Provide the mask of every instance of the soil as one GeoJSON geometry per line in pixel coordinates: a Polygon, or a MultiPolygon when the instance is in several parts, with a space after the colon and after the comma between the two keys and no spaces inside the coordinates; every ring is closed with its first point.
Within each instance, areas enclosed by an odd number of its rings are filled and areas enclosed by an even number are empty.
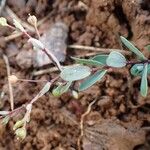
{"type": "MultiPolygon", "coordinates": [[[[43,96],[34,104],[31,116],[31,120],[27,127],[27,137],[22,141],[17,140],[12,129],[15,122],[20,115],[10,120],[6,126],[0,125],[0,150],[78,150],[77,141],[80,134],[79,123],[81,115],[85,112],[90,102],[96,100],[89,115],[85,118],[84,127],[85,135],[81,143],[84,150],[150,150],[150,134],[149,130],[150,124],[150,89],[146,98],[141,97],[139,92],[140,78],[131,76],[129,72],[130,67],[121,69],[110,71],[101,82],[99,82],[84,92],[79,93],[79,100],[74,99],[69,92],[58,98],[53,97],[50,92],[43,96]]],[[[150,43],[150,5],[149,0],[87,0],[80,1],[76,0],[8,0],[6,6],[9,6],[22,21],[26,22],[29,13],[37,16],[38,20],[40,20],[49,14],[49,18],[44,23],[39,26],[39,31],[41,35],[56,22],[64,22],[69,28],[67,44],[77,44],[96,47],[107,48],[121,48],[118,36],[122,35],[133,41],[138,48],[148,57],[149,53],[144,47],[150,43]]],[[[8,56],[11,69],[11,73],[25,79],[50,79],[56,76],[57,73],[49,73],[37,76],[33,76],[34,71],[51,67],[53,65],[36,68],[34,67],[30,58],[31,54],[31,46],[27,43],[27,39],[23,36],[11,40],[5,41],[5,37],[12,33],[9,29],[0,27],[0,91],[6,93],[0,97],[0,110],[6,110],[10,109],[6,67],[1,54],[4,53],[8,56]]],[[[36,95],[41,88],[42,84],[35,84],[21,82],[13,85],[13,90],[16,108],[29,101],[36,95]]],[[[69,56],[86,56],[91,52],[67,48],[66,58],[65,65],[73,63],[69,56]]],[[[2,15],[10,18],[4,7],[2,15]]],[[[31,35],[36,36],[32,31],[31,35]]],[[[135,58],[133,55],[128,58],[135,58]]]]}

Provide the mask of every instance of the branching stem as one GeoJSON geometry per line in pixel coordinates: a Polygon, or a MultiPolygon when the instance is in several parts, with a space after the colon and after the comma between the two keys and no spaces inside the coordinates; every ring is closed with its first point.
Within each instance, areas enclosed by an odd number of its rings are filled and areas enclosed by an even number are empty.
{"type": "Polygon", "coordinates": [[[147,63],[150,64],[150,60],[146,59],[148,60],[136,61],[129,61],[125,64],[128,65],[132,65],[139,64],[143,64],[147,63]]]}

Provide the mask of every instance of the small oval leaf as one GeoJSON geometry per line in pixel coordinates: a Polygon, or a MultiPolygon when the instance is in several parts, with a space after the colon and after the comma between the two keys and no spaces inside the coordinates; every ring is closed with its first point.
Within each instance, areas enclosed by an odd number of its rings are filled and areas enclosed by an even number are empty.
{"type": "Polygon", "coordinates": [[[136,64],[132,66],[130,70],[131,74],[134,76],[141,76],[142,74],[142,73],[144,66],[143,64],[136,64]]]}
{"type": "Polygon", "coordinates": [[[121,53],[114,51],[110,53],[106,61],[107,65],[113,67],[118,67],[116,68],[124,67],[126,64],[126,59],[121,53]]]}
{"type": "Polygon", "coordinates": [[[49,91],[49,90],[51,86],[51,82],[47,82],[40,92],[39,91],[38,98],[39,98],[49,91]]]}
{"type": "Polygon", "coordinates": [[[142,74],[141,84],[140,88],[140,92],[143,97],[146,97],[147,96],[148,88],[147,74],[148,64],[145,64],[142,74]]]}
{"type": "MultiPolygon", "coordinates": [[[[144,66],[143,64],[136,64],[132,66],[130,70],[131,74],[134,76],[142,76],[142,73],[144,66]]],[[[147,74],[150,74],[150,64],[148,64],[147,70],[147,74]]]]}
{"type": "Polygon", "coordinates": [[[146,47],[149,52],[150,50],[150,45],[147,45],[146,47]]]}
{"type": "Polygon", "coordinates": [[[70,58],[74,59],[77,63],[91,65],[95,66],[99,66],[104,65],[102,63],[95,60],[89,59],[83,59],[72,57],[70,58]]]}
{"type": "Polygon", "coordinates": [[[85,90],[94,84],[99,80],[103,78],[102,77],[106,74],[107,70],[100,70],[98,71],[89,77],[82,83],[81,84],[79,88],[79,91],[81,91],[85,90]]]}
{"type": "Polygon", "coordinates": [[[79,80],[85,78],[91,74],[91,69],[89,67],[81,65],[75,65],[73,66],[65,67],[60,74],[60,76],[63,80],[68,81],[74,81],[79,80]]]}
{"type": "Polygon", "coordinates": [[[9,122],[10,118],[10,116],[7,116],[2,119],[2,124],[5,125],[9,122]]]}
{"type": "Polygon", "coordinates": [[[106,61],[108,57],[108,55],[103,55],[105,54],[101,55],[97,55],[92,58],[92,60],[98,61],[99,62],[105,65],[106,65],[106,61]]]}
{"type": "Polygon", "coordinates": [[[67,82],[66,85],[60,84],[57,88],[53,89],[52,94],[57,97],[61,96],[63,93],[67,92],[72,83],[73,82],[67,82]]]}
{"type": "Polygon", "coordinates": [[[139,59],[144,60],[148,59],[135,47],[135,46],[125,38],[122,36],[120,36],[122,42],[125,46],[139,57],[139,59]]]}

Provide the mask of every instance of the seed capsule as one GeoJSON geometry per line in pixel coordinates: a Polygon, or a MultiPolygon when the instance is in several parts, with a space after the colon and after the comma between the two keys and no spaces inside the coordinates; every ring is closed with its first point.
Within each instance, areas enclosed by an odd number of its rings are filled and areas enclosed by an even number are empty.
{"type": "Polygon", "coordinates": [[[12,84],[17,82],[18,80],[18,78],[14,75],[10,75],[8,78],[8,80],[11,82],[9,83],[13,83],[12,84]]]}
{"type": "Polygon", "coordinates": [[[16,122],[13,128],[13,130],[15,130],[23,126],[24,122],[24,120],[20,120],[16,122]]]}
{"type": "Polygon", "coordinates": [[[23,128],[18,128],[15,132],[15,133],[17,137],[18,138],[23,140],[26,136],[27,132],[26,134],[26,130],[23,126],[23,128]]]}
{"type": "Polygon", "coordinates": [[[31,25],[36,26],[37,26],[37,19],[33,14],[32,16],[30,15],[27,20],[31,25]]]}

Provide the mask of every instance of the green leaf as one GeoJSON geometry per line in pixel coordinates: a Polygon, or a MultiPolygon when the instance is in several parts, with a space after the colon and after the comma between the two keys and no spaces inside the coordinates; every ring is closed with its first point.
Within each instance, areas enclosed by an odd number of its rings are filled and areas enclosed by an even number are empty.
{"type": "MultiPolygon", "coordinates": [[[[130,73],[134,76],[142,76],[143,68],[144,68],[144,64],[136,64],[132,66],[130,70],[130,73]]],[[[148,64],[147,70],[147,74],[150,74],[150,64],[148,64]]]]}
{"type": "Polygon", "coordinates": [[[15,124],[14,123],[13,130],[19,129],[17,128],[23,127],[23,126],[25,122],[25,120],[23,119],[22,120],[18,120],[15,124]]]}
{"type": "Polygon", "coordinates": [[[63,80],[68,81],[73,81],[80,80],[84,78],[85,78],[91,74],[91,69],[89,67],[81,65],[75,65],[73,66],[69,66],[64,68],[60,74],[60,76],[63,80]]]}
{"type": "Polygon", "coordinates": [[[34,102],[41,97],[46,93],[48,92],[51,86],[51,82],[47,82],[39,93],[32,99],[32,104],[34,102]]]}
{"type": "Polygon", "coordinates": [[[146,47],[148,50],[149,52],[150,50],[150,45],[147,45],[146,47]]]}
{"type": "Polygon", "coordinates": [[[97,55],[92,58],[91,59],[101,63],[105,65],[106,65],[106,61],[108,57],[108,55],[97,55]]]}
{"type": "Polygon", "coordinates": [[[148,64],[145,64],[142,75],[141,84],[140,88],[140,92],[143,97],[146,97],[147,96],[148,88],[147,74],[148,64]]]}
{"type": "Polygon", "coordinates": [[[110,53],[106,61],[107,65],[113,67],[118,67],[116,68],[124,67],[126,64],[126,59],[121,53],[114,51],[110,53]]]}
{"type": "Polygon", "coordinates": [[[40,92],[39,91],[38,98],[39,98],[49,91],[49,90],[51,86],[51,82],[47,82],[40,92]]]}
{"type": "Polygon", "coordinates": [[[60,84],[57,88],[53,89],[52,94],[57,97],[61,96],[63,93],[67,92],[72,83],[73,82],[68,82],[66,85],[60,84]]]}
{"type": "Polygon", "coordinates": [[[79,91],[81,91],[85,90],[94,84],[99,80],[101,80],[104,75],[106,74],[107,70],[100,70],[98,71],[89,77],[82,83],[81,84],[79,88],[79,91]]]}
{"type": "Polygon", "coordinates": [[[122,36],[120,36],[122,43],[130,50],[138,56],[140,60],[146,60],[147,59],[135,46],[125,38],[122,36]]]}
{"type": "Polygon", "coordinates": [[[89,59],[83,59],[72,57],[70,58],[74,59],[77,63],[83,64],[97,66],[99,66],[104,65],[102,63],[95,60],[89,59]]]}
{"type": "Polygon", "coordinates": [[[141,76],[143,71],[144,65],[142,64],[136,64],[132,66],[130,70],[131,74],[134,76],[141,76]]]}
{"type": "Polygon", "coordinates": [[[2,119],[2,124],[5,125],[9,122],[10,118],[11,117],[7,116],[2,119]]]}

